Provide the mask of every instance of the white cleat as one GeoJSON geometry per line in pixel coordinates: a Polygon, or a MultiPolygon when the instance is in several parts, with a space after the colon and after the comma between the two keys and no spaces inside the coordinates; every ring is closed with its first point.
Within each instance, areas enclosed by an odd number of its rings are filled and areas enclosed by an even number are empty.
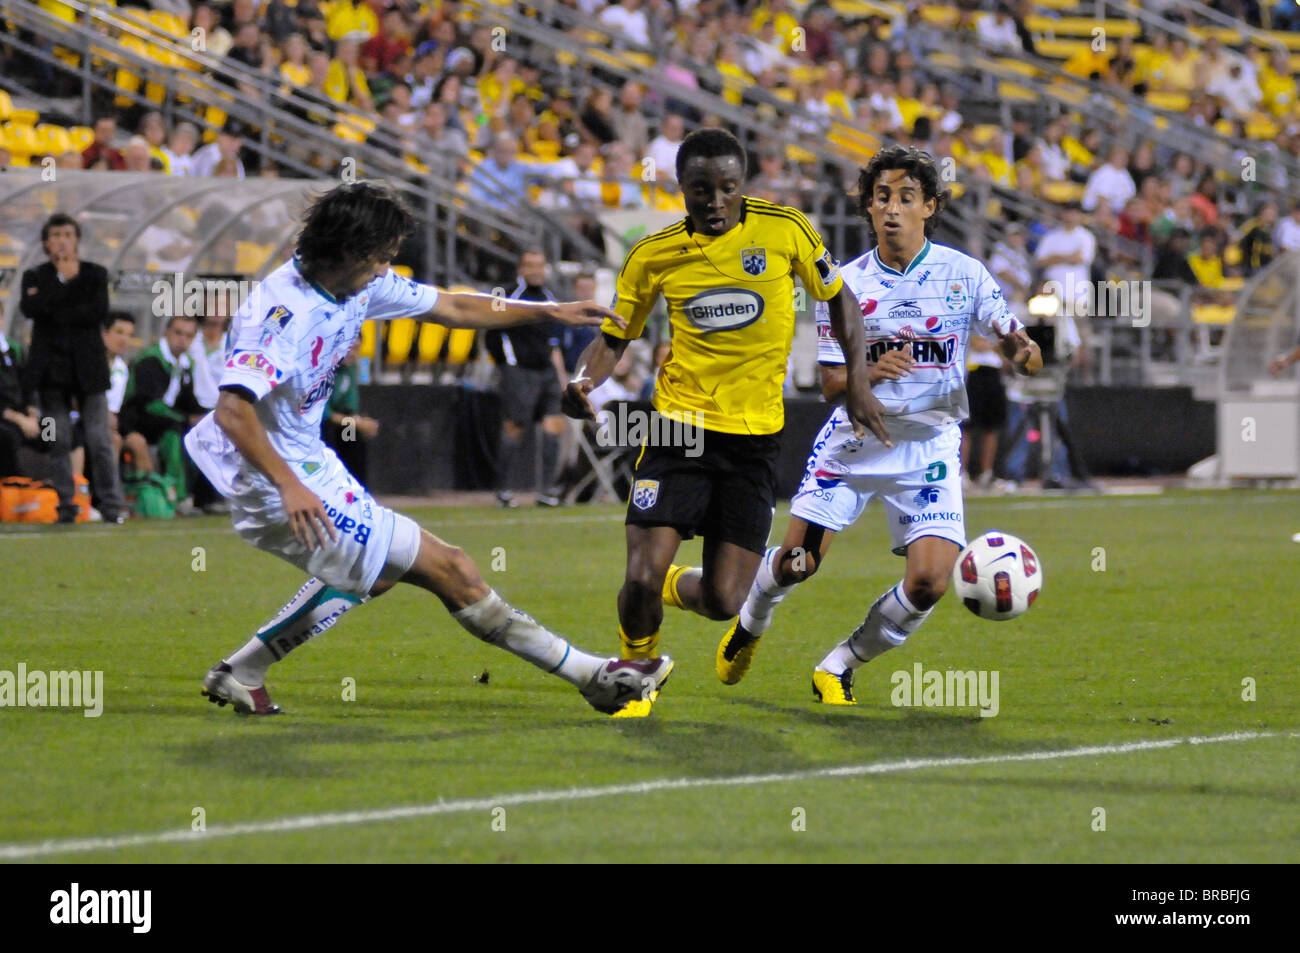
{"type": "Polygon", "coordinates": [[[672,658],[667,655],[653,658],[629,660],[611,658],[603,664],[585,688],[581,689],[582,696],[600,713],[616,716],[628,709],[645,709],[645,715],[674,667],[672,658]]]}
{"type": "Polygon", "coordinates": [[[201,692],[211,702],[223,707],[229,702],[238,714],[274,715],[280,714],[282,710],[271,701],[264,686],[246,686],[235,679],[230,665],[222,662],[212,668],[204,679],[201,692]]]}

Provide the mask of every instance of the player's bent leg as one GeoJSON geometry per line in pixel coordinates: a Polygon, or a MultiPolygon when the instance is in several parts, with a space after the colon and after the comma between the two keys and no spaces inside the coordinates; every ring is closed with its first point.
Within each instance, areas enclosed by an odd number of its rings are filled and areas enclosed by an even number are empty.
{"type": "Polygon", "coordinates": [[[962,547],[952,540],[936,536],[923,536],[908,544],[903,590],[910,602],[920,610],[928,610],[938,602],[947,590],[953,567],[962,547]]]}
{"type": "Polygon", "coordinates": [[[907,569],[903,579],[874,602],[862,624],[843,642],[832,650],[819,664],[814,673],[814,691],[824,703],[834,692],[825,676],[818,685],[819,673],[840,680],[844,691],[851,697],[852,674],[857,668],[887,651],[899,647],[925,623],[947,586],[949,575],[961,547],[951,540],[935,536],[921,536],[907,544],[907,569]]]}
{"type": "Polygon", "coordinates": [[[627,544],[627,561],[624,584],[618,595],[618,610],[623,658],[628,659],[653,657],[656,653],[663,613],[662,591],[672,561],[682,540],[680,533],[670,526],[647,526],[630,524],[625,527],[627,544]]]}
{"type": "Polygon", "coordinates": [[[797,584],[811,577],[821,565],[835,535],[834,531],[794,515],[790,521],[782,545],[768,548],[761,558],[752,584],[736,619],[718,646],[715,665],[719,679],[729,685],[738,684],[751,666],[759,641],[770,627],[773,611],[797,584]]]}
{"type": "Polygon", "coordinates": [[[628,705],[656,693],[672,671],[673,661],[667,657],[634,661],[601,658],[578,649],[508,603],[486,584],[473,561],[462,551],[422,529],[417,554],[401,581],[427,589],[441,600],[458,623],[477,638],[505,650],[573,684],[593,707],[605,714],[616,714],[628,705]]]}

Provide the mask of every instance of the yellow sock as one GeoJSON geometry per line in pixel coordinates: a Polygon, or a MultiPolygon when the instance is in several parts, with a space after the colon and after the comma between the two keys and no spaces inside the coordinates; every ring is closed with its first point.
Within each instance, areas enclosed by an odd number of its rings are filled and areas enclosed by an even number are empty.
{"type": "Polygon", "coordinates": [[[669,570],[666,576],[662,592],[663,601],[667,604],[680,609],[686,609],[677,589],[677,585],[683,575],[690,571],[693,567],[688,566],[670,565],[669,570]]]}
{"type": "Polygon", "coordinates": [[[652,658],[656,656],[659,637],[658,631],[644,638],[635,638],[627,635],[620,624],[619,633],[622,650],[621,656],[624,660],[652,658]]]}

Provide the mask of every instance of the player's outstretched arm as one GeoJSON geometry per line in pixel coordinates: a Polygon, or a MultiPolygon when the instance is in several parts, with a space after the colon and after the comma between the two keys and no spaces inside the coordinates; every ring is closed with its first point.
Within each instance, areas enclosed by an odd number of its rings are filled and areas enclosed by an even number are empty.
{"type": "Polygon", "coordinates": [[[311,550],[337,538],[334,526],[327,516],[321,499],[301,482],[287,463],[274,449],[255,411],[251,392],[241,388],[221,389],[215,413],[216,422],[243,457],[251,463],[272,482],[280,494],[285,511],[296,538],[311,550]]]}
{"type": "Polygon", "coordinates": [[[1021,329],[1008,334],[999,334],[999,349],[1002,355],[1011,361],[1018,374],[1035,376],[1043,367],[1041,352],[1038,345],[1029,338],[1026,331],[1021,329]]]}
{"type": "Polygon", "coordinates": [[[552,321],[569,326],[596,326],[608,319],[621,328],[626,326],[625,320],[615,312],[592,301],[566,302],[528,302],[475,293],[439,292],[435,305],[419,319],[453,328],[500,328],[542,321],[552,321]]]}
{"type": "Polygon", "coordinates": [[[587,396],[592,390],[604,383],[613,372],[615,366],[630,342],[603,332],[590,343],[579,358],[576,377],[567,384],[562,395],[561,408],[566,415],[574,418],[591,420],[595,418],[595,409],[587,396]]]}
{"type": "Polygon", "coordinates": [[[859,305],[847,285],[843,285],[837,295],[828,302],[828,313],[833,332],[844,355],[846,372],[845,405],[856,435],[861,437],[863,424],[887,447],[893,446],[884,421],[884,406],[872,393],[865,358],[864,330],[859,305]]]}

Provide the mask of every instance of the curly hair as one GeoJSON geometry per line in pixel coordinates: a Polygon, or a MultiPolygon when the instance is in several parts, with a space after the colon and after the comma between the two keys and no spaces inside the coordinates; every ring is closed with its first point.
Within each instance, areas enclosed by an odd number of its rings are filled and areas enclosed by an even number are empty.
{"type": "Polygon", "coordinates": [[[368,182],[359,182],[339,186],[317,198],[305,213],[304,226],[298,237],[295,252],[305,272],[315,274],[353,262],[359,262],[377,258],[414,230],[415,219],[398,194],[386,185],[368,182]]]}
{"type": "Polygon", "coordinates": [[[937,224],[939,215],[946,206],[951,196],[950,189],[940,188],[939,170],[930,154],[910,146],[891,145],[878,151],[865,167],[860,170],[858,185],[859,212],[868,224],[872,244],[879,244],[871,220],[869,211],[873,198],[875,185],[884,171],[902,170],[921,185],[924,199],[936,201],[935,212],[925,222],[924,230],[926,237],[930,236],[937,224]]]}

